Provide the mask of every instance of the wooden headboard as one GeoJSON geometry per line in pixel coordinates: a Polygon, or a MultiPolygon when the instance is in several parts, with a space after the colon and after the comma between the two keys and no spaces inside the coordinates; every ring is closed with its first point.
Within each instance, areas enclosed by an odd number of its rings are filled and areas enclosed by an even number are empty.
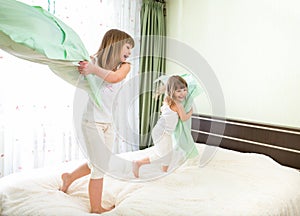
{"type": "Polygon", "coordinates": [[[300,169],[300,129],[296,128],[291,128],[243,121],[239,121],[230,119],[225,119],[202,115],[194,115],[192,117],[192,135],[196,143],[203,143],[210,145],[219,146],[223,148],[244,152],[248,152],[261,153],[269,156],[281,164],[287,166],[300,169]]]}

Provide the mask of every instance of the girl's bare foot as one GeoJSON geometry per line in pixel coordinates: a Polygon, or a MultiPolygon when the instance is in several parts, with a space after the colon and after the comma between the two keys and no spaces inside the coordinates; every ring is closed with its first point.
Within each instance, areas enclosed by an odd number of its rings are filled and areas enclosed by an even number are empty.
{"type": "Polygon", "coordinates": [[[139,169],[141,165],[137,162],[139,161],[133,161],[132,164],[132,169],[133,173],[136,178],[139,178],[139,169]]]}
{"type": "Polygon", "coordinates": [[[168,166],[162,166],[162,170],[163,172],[167,172],[168,170],[168,166]]]}
{"type": "Polygon", "coordinates": [[[110,211],[115,208],[115,205],[113,205],[113,206],[107,209],[106,209],[102,207],[101,208],[101,213],[103,213],[109,211],[110,211]]]}
{"type": "Polygon", "coordinates": [[[102,213],[107,212],[115,208],[115,205],[113,205],[113,206],[107,209],[106,209],[101,206],[96,209],[93,210],[92,208],[91,213],[101,214],[102,213]]]}
{"type": "Polygon", "coordinates": [[[63,181],[62,185],[59,190],[65,193],[67,193],[65,192],[69,189],[68,188],[71,184],[72,183],[71,178],[71,174],[69,173],[64,173],[61,175],[62,183],[63,181]]]}

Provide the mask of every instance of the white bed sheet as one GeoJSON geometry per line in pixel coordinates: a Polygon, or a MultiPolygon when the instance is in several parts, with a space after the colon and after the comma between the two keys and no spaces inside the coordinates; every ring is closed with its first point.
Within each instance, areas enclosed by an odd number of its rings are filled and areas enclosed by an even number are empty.
{"type": "MultiPolygon", "coordinates": [[[[157,216],[166,215],[179,216],[202,215],[292,215],[300,215],[300,171],[280,165],[270,158],[261,154],[249,153],[241,153],[225,149],[198,144],[197,147],[200,153],[207,148],[217,148],[216,153],[209,163],[204,166],[198,167],[201,156],[187,161],[179,168],[164,177],[155,180],[142,182],[130,182],[114,179],[110,177],[105,177],[104,196],[104,207],[117,206],[114,210],[101,214],[107,216],[157,216]]],[[[89,213],[89,203],[87,189],[89,176],[80,179],[73,183],[66,194],[58,190],[61,183],[60,174],[67,170],[71,170],[83,161],[66,165],[59,168],[35,170],[31,172],[14,174],[0,179],[0,209],[1,215],[41,215],[45,216],[62,215],[94,215],[89,213]]],[[[123,154],[124,158],[140,157],[152,149],[123,154]]],[[[141,171],[141,176],[146,175],[148,167],[141,171]]]]}

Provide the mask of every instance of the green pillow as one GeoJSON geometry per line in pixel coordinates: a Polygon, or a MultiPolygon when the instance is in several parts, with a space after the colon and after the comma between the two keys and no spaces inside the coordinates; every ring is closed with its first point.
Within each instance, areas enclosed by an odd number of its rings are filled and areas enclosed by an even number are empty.
{"type": "Polygon", "coordinates": [[[17,57],[34,62],[48,65],[51,70],[57,75],[72,85],[85,89],[91,96],[99,107],[101,103],[98,93],[99,81],[94,75],[88,75],[83,81],[80,74],[77,69],[78,61],[90,60],[89,55],[82,41],[75,31],[60,20],[42,8],[28,5],[14,0],[0,0],[0,48],[9,53],[17,57]]]}

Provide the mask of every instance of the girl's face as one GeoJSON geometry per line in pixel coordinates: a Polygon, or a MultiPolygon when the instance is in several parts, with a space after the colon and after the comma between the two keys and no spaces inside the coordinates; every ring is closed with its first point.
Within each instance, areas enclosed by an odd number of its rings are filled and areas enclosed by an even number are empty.
{"type": "Polygon", "coordinates": [[[131,54],[132,45],[128,43],[125,43],[122,48],[121,53],[121,57],[120,55],[121,62],[125,62],[126,60],[131,54]]]}
{"type": "Polygon", "coordinates": [[[183,102],[185,99],[188,93],[188,89],[186,87],[184,88],[176,89],[173,96],[174,100],[178,102],[183,102]]]}

